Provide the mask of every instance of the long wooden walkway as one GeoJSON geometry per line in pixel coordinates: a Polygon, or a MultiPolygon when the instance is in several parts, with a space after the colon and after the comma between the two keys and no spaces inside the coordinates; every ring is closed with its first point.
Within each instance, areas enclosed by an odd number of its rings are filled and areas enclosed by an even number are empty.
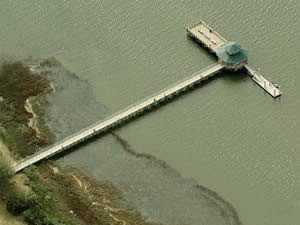
{"type": "Polygon", "coordinates": [[[79,144],[96,135],[109,131],[122,123],[131,119],[143,113],[173,97],[193,87],[200,82],[209,78],[213,76],[218,72],[223,69],[222,65],[217,63],[210,66],[189,77],[184,79],[169,87],[139,102],[128,107],[120,112],[113,115],[108,118],[82,130],[60,141],[54,145],[47,148],[19,162],[15,165],[14,170],[16,173],[31,165],[32,165],[44,159],[48,158],[73,147],[79,144]]]}
{"type": "MultiPolygon", "coordinates": [[[[205,69],[189,77],[184,79],[161,91],[134,104],[102,121],[96,123],[60,141],[54,145],[47,148],[19,162],[14,166],[14,170],[16,173],[33,164],[57,154],[81,143],[101,133],[109,131],[123,123],[159,105],[169,99],[193,87],[198,83],[211,77],[221,70],[227,67],[221,63],[217,63],[212,65],[205,69]]],[[[217,50],[227,43],[227,40],[202,21],[201,21],[187,28],[188,34],[216,54],[217,50]]],[[[263,77],[254,67],[246,63],[241,64],[247,69],[252,79],[268,93],[275,98],[282,94],[277,85],[263,77]]]]}

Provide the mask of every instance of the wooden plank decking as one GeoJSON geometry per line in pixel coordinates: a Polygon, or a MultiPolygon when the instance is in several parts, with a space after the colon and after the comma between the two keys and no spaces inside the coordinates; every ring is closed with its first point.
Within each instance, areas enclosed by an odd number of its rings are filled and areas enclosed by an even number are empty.
{"type": "MultiPolygon", "coordinates": [[[[227,43],[228,41],[217,32],[212,29],[209,25],[202,21],[199,22],[187,28],[188,35],[192,37],[198,42],[202,43],[205,47],[209,48],[212,53],[216,54],[217,50],[227,43]]],[[[253,81],[255,82],[274,98],[278,97],[282,95],[282,93],[276,85],[262,76],[254,67],[248,64],[244,64],[246,65],[243,65],[247,70],[253,81]]]]}
{"type": "MultiPolygon", "coordinates": [[[[175,84],[136,103],[102,121],[96,123],[80,131],[37,153],[19,162],[14,166],[14,170],[16,173],[33,164],[57,154],[83,142],[90,138],[91,138],[100,133],[107,131],[109,131],[119,125],[139,115],[144,113],[150,109],[186,90],[190,89],[198,83],[211,77],[224,68],[222,64],[218,63],[212,65],[205,69],[191,76],[180,81],[175,84]]],[[[202,21],[187,28],[188,34],[208,48],[214,53],[228,41],[202,21]]],[[[248,71],[252,79],[268,93],[275,98],[283,94],[276,86],[261,75],[255,68],[248,64],[245,64],[245,67],[248,71]]]]}
{"type": "Polygon", "coordinates": [[[216,53],[217,49],[221,47],[228,41],[217,32],[212,29],[212,28],[202,21],[199,22],[187,28],[187,30],[188,34],[206,47],[210,49],[213,53],[216,53]]]}

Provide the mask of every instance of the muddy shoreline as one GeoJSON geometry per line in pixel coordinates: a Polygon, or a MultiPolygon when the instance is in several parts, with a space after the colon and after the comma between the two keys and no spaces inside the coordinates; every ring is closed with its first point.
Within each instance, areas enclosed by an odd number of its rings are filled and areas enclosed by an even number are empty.
{"type": "MultiPolygon", "coordinates": [[[[78,169],[63,167],[53,162],[46,162],[37,166],[33,166],[22,173],[15,176],[10,182],[10,189],[14,190],[7,195],[3,194],[1,199],[5,202],[12,193],[26,195],[30,193],[40,199],[39,207],[44,213],[45,220],[58,221],[62,224],[90,225],[105,224],[148,224],[137,211],[128,210],[123,203],[122,194],[111,184],[107,182],[101,183],[82,174],[78,169]]],[[[50,131],[43,119],[44,111],[43,109],[47,103],[46,95],[52,94],[53,86],[47,78],[47,72],[39,73],[35,73],[37,67],[29,66],[20,62],[14,63],[6,63],[2,65],[0,77],[1,115],[1,143],[0,160],[7,162],[12,165],[17,161],[32,154],[42,148],[54,142],[54,135],[50,131]]],[[[39,67],[48,66],[56,61],[49,60],[41,61],[39,67]]],[[[48,224],[56,225],[56,223],[52,222],[48,224]]],[[[19,214],[23,216],[23,212],[19,214]]]]}
{"type": "MultiPolygon", "coordinates": [[[[66,124],[58,121],[55,126],[51,127],[45,110],[49,104],[47,96],[55,96],[54,90],[61,91],[65,88],[59,85],[50,77],[53,75],[49,69],[53,69],[57,76],[61,77],[60,70],[61,65],[56,59],[51,58],[44,60],[39,60],[34,62],[30,59],[20,62],[4,64],[1,71],[0,80],[3,87],[0,92],[1,99],[0,104],[0,116],[1,120],[0,127],[0,138],[6,148],[2,151],[3,159],[12,163],[37,151],[61,138],[60,132],[66,124]],[[15,74],[12,78],[6,75],[15,74]],[[9,82],[11,78],[14,82],[9,82]],[[31,87],[31,91],[26,90],[31,87]]],[[[138,224],[149,225],[153,223],[147,221],[141,214],[137,208],[132,208],[124,197],[122,191],[109,181],[99,181],[82,173],[79,169],[72,167],[67,167],[52,161],[48,161],[26,169],[22,175],[27,176],[17,182],[13,182],[13,186],[22,186],[21,190],[30,190],[41,199],[41,207],[44,213],[52,219],[60,220],[62,224],[90,225],[105,224],[138,224]]],[[[240,225],[241,221],[232,205],[216,193],[201,185],[194,185],[192,189],[197,189],[203,199],[216,209],[216,213],[220,214],[225,218],[222,224],[235,225],[240,225]]],[[[134,158],[151,162],[164,169],[170,170],[167,164],[151,155],[140,153],[131,148],[130,144],[116,133],[110,133],[113,138],[127,154],[134,158]]],[[[69,78],[61,78],[71,81],[78,79],[75,74],[70,73],[69,78]]],[[[171,171],[180,177],[175,170],[171,171]]],[[[62,119],[66,123],[73,123],[62,119]]],[[[60,115],[59,111],[55,113],[60,115]]]]}

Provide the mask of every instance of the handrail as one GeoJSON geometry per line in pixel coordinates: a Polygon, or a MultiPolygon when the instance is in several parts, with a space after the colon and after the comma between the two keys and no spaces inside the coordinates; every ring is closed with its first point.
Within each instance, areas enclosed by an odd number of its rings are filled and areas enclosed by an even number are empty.
{"type": "Polygon", "coordinates": [[[219,65],[221,64],[215,63],[197,72],[193,73],[193,74],[178,81],[171,85],[167,86],[167,87],[148,96],[138,101],[115,113],[114,113],[106,118],[96,122],[72,134],[60,140],[54,144],[47,147],[17,162],[16,165],[23,163],[55,147],[61,145],[68,140],[77,136],[109,120],[112,119],[118,115],[120,115],[134,107],[139,105],[146,101],[151,99],[158,95],[163,93],[170,89],[175,87],[188,80],[191,79],[196,76],[217,66],[221,66],[219,65]]]}

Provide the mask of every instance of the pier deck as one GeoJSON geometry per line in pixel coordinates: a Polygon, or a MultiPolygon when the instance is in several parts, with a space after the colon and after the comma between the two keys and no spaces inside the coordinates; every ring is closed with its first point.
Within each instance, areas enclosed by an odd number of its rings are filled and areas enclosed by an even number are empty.
{"type": "Polygon", "coordinates": [[[213,64],[207,68],[195,74],[190,77],[186,78],[167,88],[139,102],[128,107],[120,112],[115,114],[110,117],[76,133],[41,151],[17,163],[14,168],[15,173],[16,173],[31,165],[32,165],[44,159],[48,158],[77,145],[101,133],[109,131],[120,124],[133,118],[162,103],[168,99],[174,97],[174,96],[191,88],[198,83],[211,77],[224,68],[221,64],[213,64]]]}
{"type": "Polygon", "coordinates": [[[280,96],[282,93],[273,83],[265,78],[252,66],[248,64],[246,64],[245,67],[248,71],[253,81],[254,81],[268,93],[273,97],[275,98],[280,96]]]}
{"type": "MultiPolygon", "coordinates": [[[[150,96],[139,102],[134,104],[102,121],[96,123],[82,130],[35,154],[17,163],[13,168],[16,173],[31,165],[48,158],[79,144],[101,133],[107,132],[123,123],[132,119],[159,105],[169,99],[193,87],[202,81],[211,77],[221,70],[227,67],[221,63],[217,63],[212,65],[205,69],[184,79],[161,91],[150,96]]],[[[187,28],[188,34],[208,48],[214,53],[216,54],[218,49],[228,42],[227,40],[201,20],[200,22],[187,28]]],[[[280,90],[270,81],[265,78],[252,66],[243,62],[243,66],[247,69],[252,79],[268,93],[275,98],[282,94],[280,90]]]]}
{"type": "MultiPolygon", "coordinates": [[[[201,43],[206,47],[213,53],[216,54],[217,50],[227,43],[229,42],[217,32],[212,29],[209,25],[202,21],[199,22],[187,28],[188,35],[189,35],[195,39],[196,41],[201,43]]],[[[254,82],[255,82],[274,98],[278,97],[282,95],[282,92],[270,81],[265,78],[252,66],[247,63],[243,63],[238,69],[244,67],[248,70],[249,74],[254,82]]]]}
{"type": "Polygon", "coordinates": [[[187,30],[188,34],[199,42],[203,44],[205,47],[209,48],[212,52],[216,53],[216,50],[223,46],[224,44],[228,42],[227,40],[218,33],[212,29],[212,28],[202,21],[199,22],[187,28],[187,30]]]}

